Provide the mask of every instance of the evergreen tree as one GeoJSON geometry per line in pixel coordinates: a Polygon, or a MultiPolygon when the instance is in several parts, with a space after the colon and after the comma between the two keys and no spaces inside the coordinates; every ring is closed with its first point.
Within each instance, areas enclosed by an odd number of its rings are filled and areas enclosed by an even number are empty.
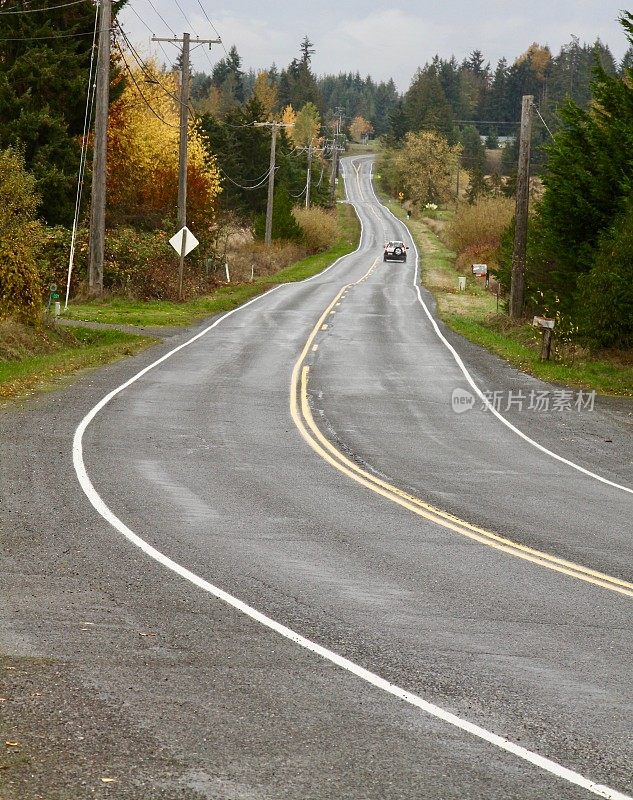
{"type": "Polygon", "coordinates": [[[323,110],[323,102],[317,81],[311,69],[310,62],[314,51],[312,43],[306,36],[300,45],[301,57],[293,59],[289,66],[281,72],[279,82],[279,103],[282,108],[291,105],[298,111],[308,102],[313,103],[322,114],[323,110]]]}
{"type": "MultiPolygon", "coordinates": [[[[69,224],[73,218],[75,194],[80,156],[80,138],[83,128],[92,40],[95,18],[95,5],[89,0],[61,8],[56,0],[40,0],[37,12],[2,15],[2,40],[0,44],[0,148],[10,146],[17,148],[23,153],[26,167],[36,177],[36,190],[41,198],[40,214],[51,224],[69,224]]],[[[121,8],[123,2],[114,2],[114,14],[121,8]]]]}
{"type": "Polygon", "coordinates": [[[407,125],[409,131],[430,130],[438,132],[451,142],[455,141],[454,131],[453,114],[439,79],[433,72],[419,70],[404,98],[404,108],[407,125]]]}
{"type": "MultiPolygon", "coordinates": [[[[271,239],[276,240],[299,240],[302,236],[302,230],[292,213],[292,201],[289,193],[284,184],[279,184],[275,187],[272,218],[271,239]]],[[[265,233],[265,212],[256,217],[255,228],[255,234],[257,238],[264,239],[265,233]]]]}
{"type": "Polygon", "coordinates": [[[217,62],[212,72],[211,81],[220,91],[224,90],[227,95],[234,99],[237,104],[241,103],[245,101],[244,80],[244,74],[241,68],[242,61],[234,44],[230,49],[226,57],[217,62]]]}
{"type": "MultiPolygon", "coordinates": [[[[630,155],[633,150],[633,74],[628,70],[623,78],[608,73],[597,63],[592,87],[594,101],[589,109],[584,109],[569,99],[561,110],[563,124],[549,147],[548,171],[544,177],[546,189],[539,212],[545,241],[555,263],[548,280],[551,289],[557,292],[568,307],[572,307],[578,276],[592,269],[600,237],[613,223],[633,191],[633,162],[630,155]]],[[[621,20],[628,39],[633,45],[633,15],[625,13],[621,20]]]]}
{"type": "Polygon", "coordinates": [[[461,166],[467,170],[472,172],[477,171],[483,175],[485,164],[485,150],[478,132],[474,126],[471,125],[464,128],[459,139],[463,147],[461,161],[461,166]]]}

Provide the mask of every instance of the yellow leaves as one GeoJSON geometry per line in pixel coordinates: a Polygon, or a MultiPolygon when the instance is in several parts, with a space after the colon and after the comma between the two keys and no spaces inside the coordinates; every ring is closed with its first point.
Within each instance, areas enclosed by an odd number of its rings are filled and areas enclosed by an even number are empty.
{"type": "Polygon", "coordinates": [[[103,784],[110,784],[118,782],[116,778],[106,777],[101,777],[100,780],[103,784]]]}
{"type": "Polygon", "coordinates": [[[362,138],[370,133],[374,131],[372,124],[361,115],[357,115],[352,121],[350,125],[350,132],[353,139],[357,142],[361,142],[362,138]]]}
{"type": "Polygon", "coordinates": [[[281,122],[287,125],[294,125],[297,115],[293,108],[291,103],[284,108],[282,115],[281,122]]]}
{"type": "Polygon", "coordinates": [[[15,748],[20,746],[20,743],[17,741],[7,740],[6,742],[5,740],[5,745],[10,748],[15,748]]]}
{"type": "Polygon", "coordinates": [[[268,72],[261,71],[257,74],[253,90],[253,93],[262,106],[265,120],[272,120],[274,109],[277,103],[278,93],[277,86],[270,82],[268,72]]]}
{"type": "MultiPolygon", "coordinates": [[[[110,204],[113,214],[120,216],[146,214],[159,217],[174,210],[177,200],[179,145],[179,88],[176,73],[162,71],[155,62],[148,61],[145,72],[140,69],[133,70],[134,79],[127,82],[122,94],[111,106],[108,140],[108,172],[110,204]]],[[[197,121],[190,120],[188,128],[188,189],[191,182],[190,208],[195,218],[196,211],[208,217],[212,216],[214,202],[221,190],[219,173],[214,158],[207,153],[197,121]]]]}
{"type": "MultiPolygon", "coordinates": [[[[320,116],[317,108],[313,103],[307,102],[298,113],[294,115],[294,127],[289,130],[289,134],[297,147],[304,147],[310,144],[316,144],[320,128],[320,116]]],[[[292,106],[287,107],[292,109],[292,106]]]]}

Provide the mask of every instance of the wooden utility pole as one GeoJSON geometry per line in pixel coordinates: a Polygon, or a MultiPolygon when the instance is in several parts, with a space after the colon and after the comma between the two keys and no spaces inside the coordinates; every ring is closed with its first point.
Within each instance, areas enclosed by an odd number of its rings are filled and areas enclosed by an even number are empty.
{"type": "Polygon", "coordinates": [[[522,98],[522,107],[516,193],[516,214],[514,248],[513,252],[509,310],[511,318],[518,319],[522,316],[524,299],[524,275],[525,271],[529,202],[529,184],[531,131],[533,96],[527,95],[522,98]]]}
{"type": "Polygon", "coordinates": [[[272,223],[274,195],[274,184],[276,161],[276,124],[274,121],[271,126],[271,144],[268,181],[266,217],[265,226],[265,244],[270,246],[272,239],[272,223]]]}
{"type": "Polygon", "coordinates": [[[336,180],[338,176],[339,169],[338,158],[340,129],[342,125],[342,114],[343,110],[341,107],[337,107],[335,111],[337,115],[336,120],[336,132],[334,136],[332,163],[331,185],[330,189],[332,202],[334,201],[336,189],[336,180]]]}
{"type": "Polygon", "coordinates": [[[312,142],[308,146],[308,159],[307,170],[306,187],[305,208],[308,209],[310,208],[310,199],[311,181],[311,177],[312,157],[313,151],[312,142]]]}
{"type": "MultiPolygon", "coordinates": [[[[181,71],[179,103],[180,107],[179,132],[179,172],[178,195],[178,222],[179,230],[185,228],[187,224],[187,178],[188,156],[188,132],[190,85],[190,50],[191,38],[189,32],[184,32],[182,38],[166,38],[152,37],[152,42],[168,42],[182,45],[181,54],[181,71]]],[[[179,282],[178,299],[182,299],[184,263],[187,235],[183,232],[181,251],[179,259],[179,282]]],[[[210,49],[212,44],[221,43],[221,39],[208,40],[194,39],[195,45],[208,44],[210,49]]]]}
{"type": "Polygon", "coordinates": [[[93,153],[93,169],[91,191],[90,240],[89,251],[89,289],[92,294],[100,295],[103,290],[103,275],[105,228],[107,139],[110,71],[110,41],[112,10],[111,0],[101,0],[99,18],[98,54],[96,79],[94,148],[93,153]]]}
{"type": "Polygon", "coordinates": [[[274,184],[276,165],[276,136],[277,128],[282,127],[291,127],[291,124],[278,122],[274,120],[271,122],[260,122],[254,123],[254,127],[271,127],[271,143],[268,182],[268,188],[266,218],[265,227],[265,244],[270,245],[272,240],[272,226],[273,214],[274,192],[274,184]]]}

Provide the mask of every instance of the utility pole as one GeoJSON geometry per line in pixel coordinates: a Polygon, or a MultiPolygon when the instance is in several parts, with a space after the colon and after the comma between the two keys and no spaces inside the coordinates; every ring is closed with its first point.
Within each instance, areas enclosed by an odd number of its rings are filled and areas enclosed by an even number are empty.
{"type": "MultiPolygon", "coordinates": [[[[152,42],[168,42],[182,45],[181,52],[181,71],[179,103],[180,107],[179,134],[179,173],[178,196],[178,220],[179,230],[185,228],[187,224],[187,177],[188,155],[188,132],[190,85],[190,52],[191,38],[189,32],[184,32],[182,38],[166,38],[152,37],[152,42]]],[[[182,299],[183,277],[187,235],[184,230],[182,240],[181,251],[179,261],[179,281],[178,300],[182,299]]],[[[194,39],[196,45],[208,44],[210,50],[212,44],[221,43],[221,39],[206,40],[194,39]]]]}
{"type": "Polygon", "coordinates": [[[313,149],[311,141],[308,147],[308,160],[307,169],[306,190],[305,207],[308,211],[310,207],[311,172],[312,160],[313,149]]]}
{"type": "Polygon", "coordinates": [[[112,10],[111,0],[100,0],[98,50],[95,104],[96,102],[93,160],[93,170],[91,190],[90,240],[89,251],[89,289],[91,293],[101,295],[103,289],[104,242],[105,238],[107,134],[108,122],[110,67],[110,41],[112,10]]]}
{"type": "Polygon", "coordinates": [[[336,184],[336,180],[338,176],[339,166],[338,162],[339,144],[340,129],[342,125],[342,115],[343,109],[340,107],[336,107],[335,111],[337,115],[336,120],[336,132],[334,137],[332,163],[331,186],[331,197],[333,202],[335,198],[336,184]]]}
{"type": "Polygon", "coordinates": [[[528,219],[531,130],[533,100],[533,96],[527,95],[522,98],[522,106],[516,193],[516,217],[510,293],[510,318],[519,319],[523,313],[524,293],[524,275],[525,271],[528,219]]]}
{"type": "Polygon", "coordinates": [[[276,164],[276,133],[278,127],[291,127],[291,124],[278,122],[274,120],[271,122],[260,122],[254,123],[254,127],[271,127],[271,144],[269,168],[267,204],[265,228],[265,244],[270,246],[272,239],[272,226],[274,195],[274,183],[276,164]]]}

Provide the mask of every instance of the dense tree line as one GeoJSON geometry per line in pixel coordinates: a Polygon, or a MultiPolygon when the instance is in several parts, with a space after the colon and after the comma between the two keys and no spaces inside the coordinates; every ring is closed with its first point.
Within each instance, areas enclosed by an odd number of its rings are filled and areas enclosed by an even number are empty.
{"type": "MultiPolygon", "coordinates": [[[[557,312],[568,328],[589,342],[630,347],[633,343],[633,165],[633,73],[629,57],[618,72],[609,64],[597,62],[588,89],[579,88],[579,101],[568,98],[559,109],[559,123],[553,139],[547,146],[548,162],[543,177],[545,193],[541,202],[536,206],[529,230],[527,274],[528,309],[551,314],[557,312]],[[585,108],[582,101],[591,96],[592,102],[585,108]]],[[[512,231],[508,230],[501,279],[509,285],[512,231]]],[[[633,15],[625,12],[621,21],[629,42],[633,45],[633,15]]]]}
{"type": "MultiPolygon", "coordinates": [[[[0,148],[15,147],[22,153],[25,165],[35,178],[35,191],[41,199],[40,213],[48,222],[68,224],[72,220],[79,159],[80,137],[83,129],[87,80],[95,21],[95,5],[90,0],[63,7],[54,0],[44,0],[37,6],[42,10],[34,13],[5,13],[2,17],[2,41],[0,45],[0,148]]],[[[115,13],[124,5],[125,0],[113,3],[115,13]]],[[[17,3],[5,4],[15,10],[17,3]]]]}

